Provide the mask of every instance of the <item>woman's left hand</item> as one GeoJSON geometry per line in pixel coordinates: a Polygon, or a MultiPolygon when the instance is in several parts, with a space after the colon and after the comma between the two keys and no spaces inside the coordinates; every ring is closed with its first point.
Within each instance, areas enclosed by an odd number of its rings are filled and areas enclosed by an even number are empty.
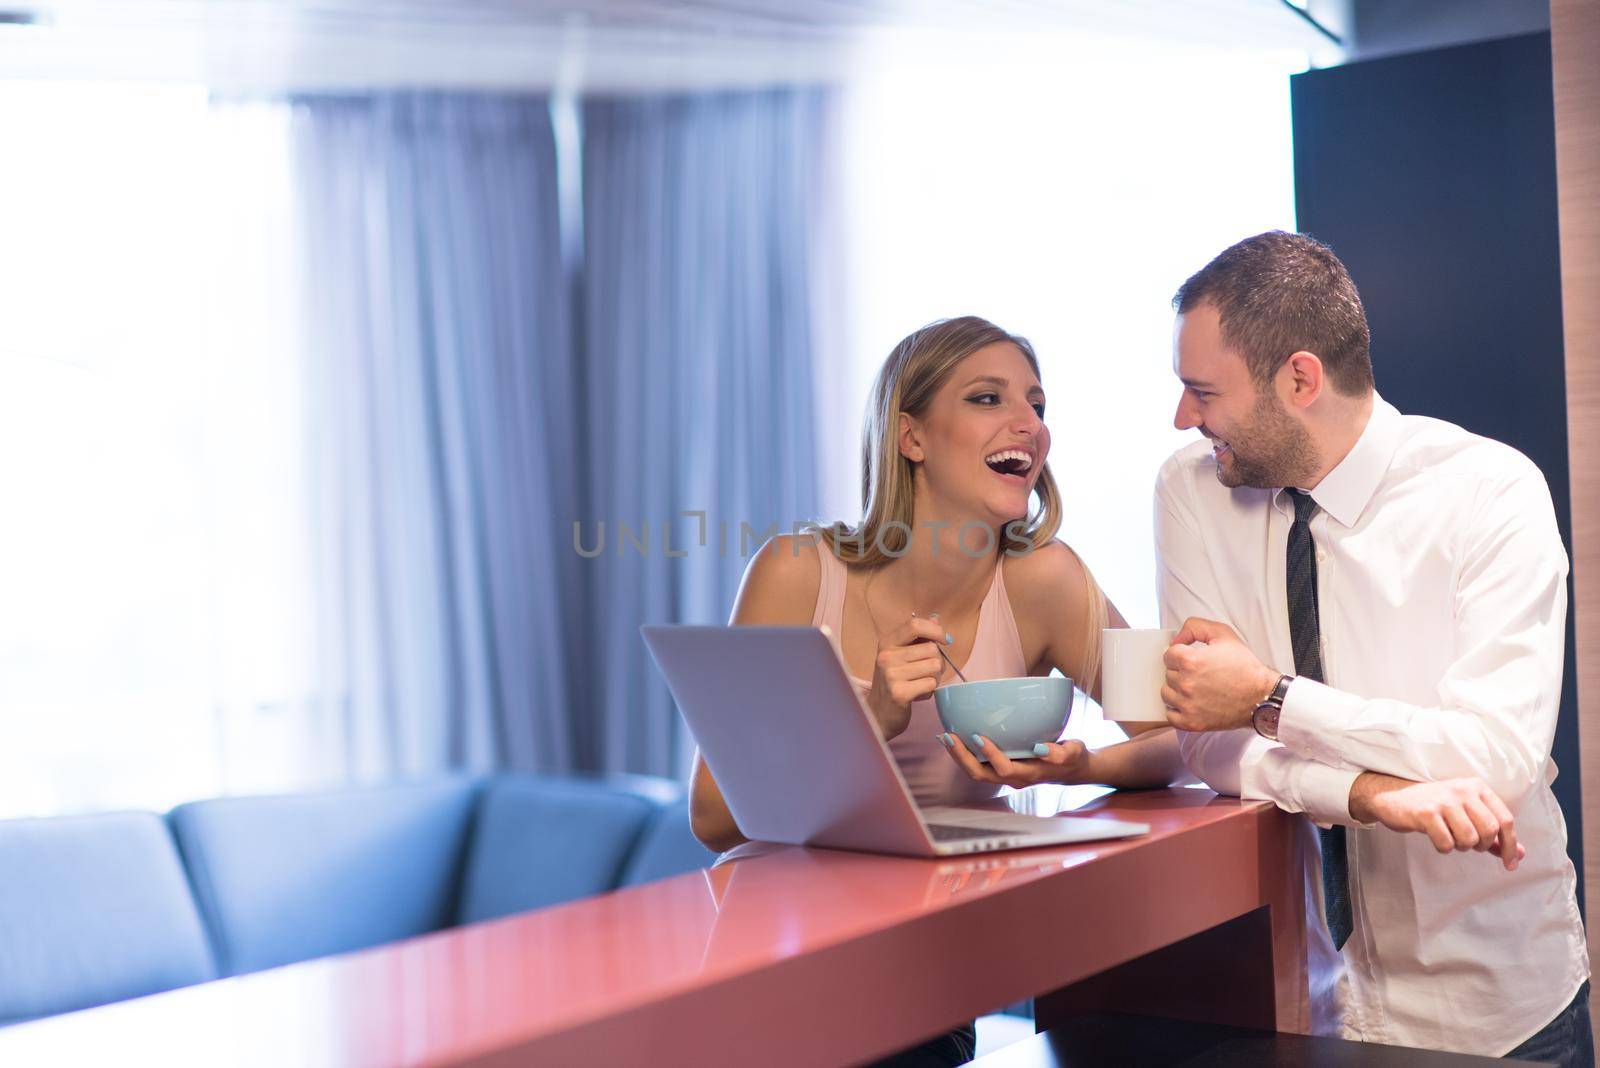
{"type": "Polygon", "coordinates": [[[990,739],[980,736],[983,751],[989,760],[988,764],[981,763],[967,746],[948,732],[938,737],[953,759],[975,780],[1019,789],[1042,783],[1075,785],[1094,782],[1091,771],[1091,753],[1081,741],[1070,739],[1046,746],[1046,753],[1035,759],[1010,759],[990,739]]]}

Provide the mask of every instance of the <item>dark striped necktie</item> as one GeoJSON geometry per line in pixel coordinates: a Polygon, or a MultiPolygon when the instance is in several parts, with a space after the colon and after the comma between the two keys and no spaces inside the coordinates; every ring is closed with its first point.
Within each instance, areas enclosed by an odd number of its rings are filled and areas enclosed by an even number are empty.
{"type": "MultiPolygon", "coordinates": [[[[1309,524],[1318,507],[1310,495],[1298,490],[1289,490],[1296,514],[1287,541],[1286,564],[1287,594],[1291,637],[1296,675],[1324,682],[1320,634],[1316,554],[1309,524]]],[[[1352,932],[1353,922],[1349,886],[1345,827],[1336,825],[1327,829],[1319,828],[1325,915],[1335,949],[1342,949],[1352,932]]]]}

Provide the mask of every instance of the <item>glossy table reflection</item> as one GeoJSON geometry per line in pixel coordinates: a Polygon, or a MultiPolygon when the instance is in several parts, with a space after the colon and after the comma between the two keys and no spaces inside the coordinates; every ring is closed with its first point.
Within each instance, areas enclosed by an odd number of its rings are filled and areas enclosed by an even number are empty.
{"type": "Polygon", "coordinates": [[[1133,819],[1151,824],[1151,834],[1136,839],[946,860],[919,860],[791,848],[612,894],[334,958],[313,961],[0,1030],[0,1064],[126,1063],[143,1055],[164,1065],[315,1065],[847,1064],[882,1055],[1014,1000],[1041,992],[1040,1017],[1117,1007],[1302,1032],[1306,1029],[1303,896],[1292,819],[1272,807],[1188,789],[1109,794],[1077,810],[1080,817],[1133,819]],[[1203,972],[1183,960],[1185,944],[1203,955],[1203,972]]]}

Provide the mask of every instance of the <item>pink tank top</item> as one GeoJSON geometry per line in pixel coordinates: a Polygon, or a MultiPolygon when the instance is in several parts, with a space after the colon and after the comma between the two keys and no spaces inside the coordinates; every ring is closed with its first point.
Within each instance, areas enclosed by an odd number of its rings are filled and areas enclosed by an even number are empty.
{"type": "MultiPolygon", "coordinates": [[[[970,778],[934,738],[943,731],[932,695],[913,702],[908,729],[888,743],[918,806],[957,804],[992,798],[1000,788],[970,778]]],[[[1020,639],[1003,580],[1003,566],[997,565],[992,584],[980,608],[976,636],[970,656],[960,669],[969,681],[1027,676],[1028,672],[1020,639]]],[[[847,568],[824,543],[818,546],[821,576],[812,626],[826,625],[841,639],[847,568]]],[[[864,696],[870,689],[870,680],[851,677],[864,696]]]]}

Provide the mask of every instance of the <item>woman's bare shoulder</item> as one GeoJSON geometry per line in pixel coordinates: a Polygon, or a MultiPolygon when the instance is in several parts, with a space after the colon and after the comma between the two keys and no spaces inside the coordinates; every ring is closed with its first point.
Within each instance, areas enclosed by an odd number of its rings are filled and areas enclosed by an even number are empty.
{"type": "Polygon", "coordinates": [[[1084,596],[1086,572],[1083,562],[1069,546],[1059,539],[1053,539],[1047,544],[1024,554],[1004,557],[1003,564],[1007,590],[1013,603],[1053,614],[1059,613],[1064,605],[1082,603],[1084,596]]]}
{"type": "Polygon", "coordinates": [[[810,535],[790,535],[775,536],[766,542],[751,560],[745,571],[733,612],[732,623],[746,625],[809,625],[813,616],[821,579],[821,549],[810,535]]]}

